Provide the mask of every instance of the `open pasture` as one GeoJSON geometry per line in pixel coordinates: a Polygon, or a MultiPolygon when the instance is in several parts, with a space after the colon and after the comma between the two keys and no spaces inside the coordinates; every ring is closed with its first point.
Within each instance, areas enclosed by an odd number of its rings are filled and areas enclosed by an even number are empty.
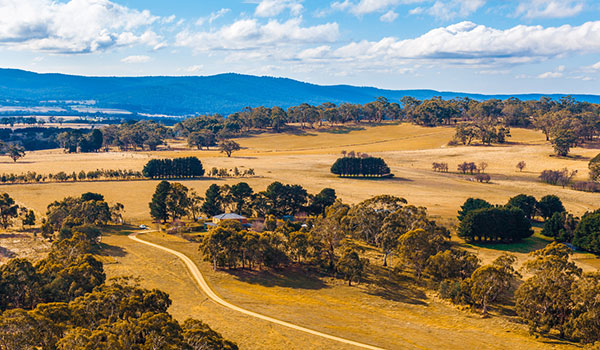
{"type": "MultiPolygon", "coordinates": [[[[539,197],[556,193],[563,201],[567,209],[577,215],[596,209],[600,194],[585,193],[542,183],[537,179],[541,170],[566,168],[578,171],[577,180],[587,179],[587,161],[600,150],[579,148],[574,149],[572,158],[556,158],[541,132],[513,128],[510,144],[491,146],[447,146],[454,132],[452,128],[426,128],[405,124],[336,132],[310,132],[304,135],[279,135],[267,134],[238,139],[243,149],[228,158],[214,150],[207,151],[189,150],[179,141],[170,142],[171,150],[158,152],[115,152],[91,154],[65,154],[59,150],[32,152],[15,164],[7,160],[0,161],[0,173],[35,171],[39,173],[74,172],[94,170],[99,168],[140,170],[149,159],[160,157],[198,156],[206,168],[253,168],[257,176],[249,178],[209,178],[180,182],[202,194],[210,184],[246,182],[256,191],[260,191],[273,181],[303,185],[311,194],[330,186],[346,202],[355,203],[378,194],[389,194],[404,197],[412,204],[427,207],[430,214],[449,226],[455,225],[457,208],[469,197],[481,197],[492,203],[504,204],[510,197],[522,192],[539,197]],[[379,180],[341,179],[329,173],[329,169],[342,150],[364,152],[384,158],[395,175],[392,179],[379,180]],[[493,178],[490,184],[477,183],[468,175],[459,174],[455,167],[464,161],[489,163],[486,172],[493,178]],[[431,162],[448,162],[450,173],[436,173],[431,168],[431,162]],[[520,160],[528,164],[522,173],[515,168],[520,160]]],[[[268,315],[277,315],[300,325],[387,348],[428,348],[535,349],[572,347],[569,343],[531,337],[524,326],[511,322],[512,314],[482,320],[479,315],[461,311],[424,290],[414,289],[401,281],[389,290],[373,290],[366,284],[351,288],[329,278],[306,278],[301,274],[281,275],[258,272],[213,272],[208,263],[200,261],[196,244],[162,234],[146,234],[145,238],[183,252],[194,260],[218,294],[234,304],[268,315]]],[[[180,321],[190,316],[200,318],[246,349],[301,349],[345,348],[338,344],[241,315],[210,302],[193,283],[184,267],[176,258],[131,241],[125,235],[111,234],[102,239],[107,248],[102,259],[109,276],[131,275],[140,277],[142,286],[161,289],[169,293],[174,302],[170,310],[180,321]]],[[[0,185],[0,192],[7,192],[18,202],[42,214],[52,201],[90,191],[102,193],[109,202],[119,202],[125,205],[125,220],[135,224],[150,222],[148,204],[158,181],[140,180],[10,185],[0,185]]],[[[545,245],[544,237],[536,235],[513,247],[491,246],[463,246],[478,253],[484,262],[489,262],[506,249],[517,255],[519,265],[527,259],[527,252],[545,245]]],[[[598,259],[590,254],[578,254],[574,257],[587,272],[599,268],[598,259]]],[[[369,257],[374,265],[380,264],[381,254],[372,251],[369,257]]]]}

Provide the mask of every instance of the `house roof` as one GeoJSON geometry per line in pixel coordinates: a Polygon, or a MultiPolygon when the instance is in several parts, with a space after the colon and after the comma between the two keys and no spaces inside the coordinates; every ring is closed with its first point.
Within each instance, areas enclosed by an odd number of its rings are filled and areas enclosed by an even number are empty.
{"type": "Polygon", "coordinates": [[[237,220],[246,219],[246,217],[233,213],[224,213],[222,214],[216,215],[213,217],[214,219],[225,220],[237,220]]]}

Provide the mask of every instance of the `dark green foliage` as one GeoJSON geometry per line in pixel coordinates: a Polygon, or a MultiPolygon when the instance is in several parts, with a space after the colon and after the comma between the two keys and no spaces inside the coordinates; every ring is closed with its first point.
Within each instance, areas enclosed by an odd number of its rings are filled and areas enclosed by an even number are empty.
{"type": "Polygon", "coordinates": [[[15,204],[15,201],[7,193],[3,193],[0,197],[0,226],[5,229],[11,225],[13,219],[18,216],[18,212],[19,206],[15,204]]]}
{"type": "Polygon", "coordinates": [[[523,282],[515,292],[516,312],[521,318],[529,324],[531,330],[547,333],[554,329],[559,331],[561,336],[565,336],[565,328],[571,316],[574,307],[571,290],[575,281],[581,274],[581,270],[568,257],[573,253],[569,248],[562,244],[555,242],[538,251],[531,253],[532,259],[525,263],[524,268],[533,275],[523,282]]]}
{"type": "Polygon", "coordinates": [[[167,181],[161,181],[157,186],[154,194],[153,195],[152,200],[149,204],[150,210],[150,214],[152,218],[158,221],[165,222],[169,219],[169,215],[167,205],[167,198],[171,189],[171,184],[167,181]]]}
{"type": "Polygon", "coordinates": [[[284,215],[294,215],[304,208],[308,199],[308,193],[301,185],[295,185],[283,184],[279,182],[273,182],[264,191],[259,194],[264,200],[264,203],[258,204],[264,207],[263,210],[266,209],[266,213],[280,217],[284,215]]]}
{"type": "Polygon", "coordinates": [[[365,268],[368,264],[368,259],[361,259],[359,255],[355,250],[351,249],[347,249],[340,259],[337,261],[336,268],[337,272],[343,275],[344,279],[348,281],[348,285],[351,287],[352,281],[360,282],[364,272],[365,268]]]}
{"type": "Polygon", "coordinates": [[[458,221],[462,221],[467,214],[472,211],[478,209],[488,208],[492,207],[492,205],[486,201],[482,199],[476,198],[468,198],[465,202],[461,207],[461,210],[458,211],[458,221]]]}
{"type": "Polygon", "coordinates": [[[345,177],[356,177],[360,176],[373,177],[389,176],[391,171],[383,159],[374,157],[359,158],[357,157],[344,157],[339,159],[331,166],[331,173],[345,177]]]}
{"type": "Polygon", "coordinates": [[[152,159],[145,165],[142,173],[145,177],[152,178],[190,178],[201,177],[205,174],[201,161],[196,157],[184,157],[186,158],[164,159],[152,159]]]}
{"type": "Polygon", "coordinates": [[[522,210],[527,218],[531,220],[535,216],[536,212],[537,202],[536,198],[532,196],[523,194],[520,194],[511,198],[510,198],[506,206],[518,208],[522,210]]]}
{"type": "Polygon", "coordinates": [[[584,214],[574,233],[573,244],[585,250],[596,253],[600,253],[600,210],[593,212],[584,214]]]}
{"type": "Polygon", "coordinates": [[[539,213],[545,220],[551,217],[554,213],[559,212],[564,212],[565,209],[560,198],[555,195],[547,195],[542,197],[537,204],[537,209],[539,213]]]}
{"type": "Polygon", "coordinates": [[[221,190],[218,184],[212,184],[206,191],[205,196],[205,200],[201,208],[202,212],[210,216],[214,216],[223,212],[222,203],[223,199],[221,195],[221,190]]]}
{"type": "Polygon", "coordinates": [[[493,207],[489,208],[477,209],[469,212],[460,223],[458,230],[458,235],[468,241],[481,240],[493,241],[514,242],[519,241],[532,235],[531,223],[525,216],[521,209],[510,207],[493,207]]]}
{"type": "Polygon", "coordinates": [[[86,193],[79,197],[67,197],[60,201],[56,201],[47,206],[46,221],[42,228],[44,235],[50,235],[64,228],[72,228],[76,226],[89,225],[104,225],[111,221],[112,216],[112,212],[107,203],[103,199],[102,195],[91,193],[86,193]]]}
{"type": "Polygon", "coordinates": [[[326,208],[333,204],[337,197],[334,189],[329,188],[325,188],[319,193],[313,196],[310,196],[310,203],[307,209],[308,213],[314,215],[324,215],[326,208]]]}
{"type": "Polygon", "coordinates": [[[572,242],[574,235],[575,230],[578,225],[578,219],[573,217],[573,215],[565,212],[555,212],[544,224],[543,229],[541,233],[546,236],[555,238],[558,242],[572,242]]]}

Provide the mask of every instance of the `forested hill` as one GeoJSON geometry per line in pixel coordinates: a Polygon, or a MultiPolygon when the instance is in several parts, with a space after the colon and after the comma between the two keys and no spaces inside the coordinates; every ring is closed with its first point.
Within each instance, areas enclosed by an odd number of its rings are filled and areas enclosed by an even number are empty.
{"type": "MultiPolygon", "coordinates": [[[[136,113],[178,115],[219,113],[225,115],[239,111],[244,107],[275,106],[287,107],[304,103],[316,105],[326,102],[341,103],[345,102],[362,104],[372,101],[379,96],[384,96],[393,101],[397,101],[406,95],[421,99],[428,99],[434,96],[441,96],[446,99],[457,97],[468,97],[479,100],[494,98],[506,99],[513,96],[523,100],[538,99],[542,96],[557,98],[565,95],[526,94],[522,95],[488,95],[426,90],[386,90],[369,87],[358,87],[345,85],[327,86],[316,85],[285,78],[262,77],[236,74],[225,74],[197,77],[91,77],[56,74],[42,74],[12,69],[0,69],[0,105],[40,106],[64,105],[64,101],[96,100],[95,107],[121,109],[136,113]]],[[[600,103],[600,95],[572,95],[576,100],[600,103]]]]}

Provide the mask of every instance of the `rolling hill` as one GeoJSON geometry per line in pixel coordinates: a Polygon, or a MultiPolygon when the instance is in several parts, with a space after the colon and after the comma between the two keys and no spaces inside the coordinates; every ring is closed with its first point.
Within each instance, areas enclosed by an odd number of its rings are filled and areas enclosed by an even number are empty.
{"type": "MultiPolygon", "coordinates": [[[[136,113],[175,115],[206,114],[219,113],[225,115],[238,111],[245,107],[268,106],[281,106],[285,108],[302,103],[319,104],[324,102],[343,103],[364,103],[372,101],[379,96],[384,96],[393,101],[399,101],[402,97],[407,96],[423,99],[440,96],[446,99],[458,97],[467,97],[479,100],[515,97],[522,99],[538,99],[543,96],[549,96],[555,99],[565,95],[526,94],[514,95],[489,95],[429,90],[387,90],[370,87],[361,87],[345,85],[322,86],[284,78],[262,77],[229,73],[210,76],[169,77],[165,76],[137,77],[93,77],[57,74],[43,74],[13,69],[0,69],[0,106],[61,106],[77,104],[77,101],[94,100],[97,108],[120,109],[136,113]]],[[[572,95],[576,100],[600,103],[600,95],[572,95]]]]}

